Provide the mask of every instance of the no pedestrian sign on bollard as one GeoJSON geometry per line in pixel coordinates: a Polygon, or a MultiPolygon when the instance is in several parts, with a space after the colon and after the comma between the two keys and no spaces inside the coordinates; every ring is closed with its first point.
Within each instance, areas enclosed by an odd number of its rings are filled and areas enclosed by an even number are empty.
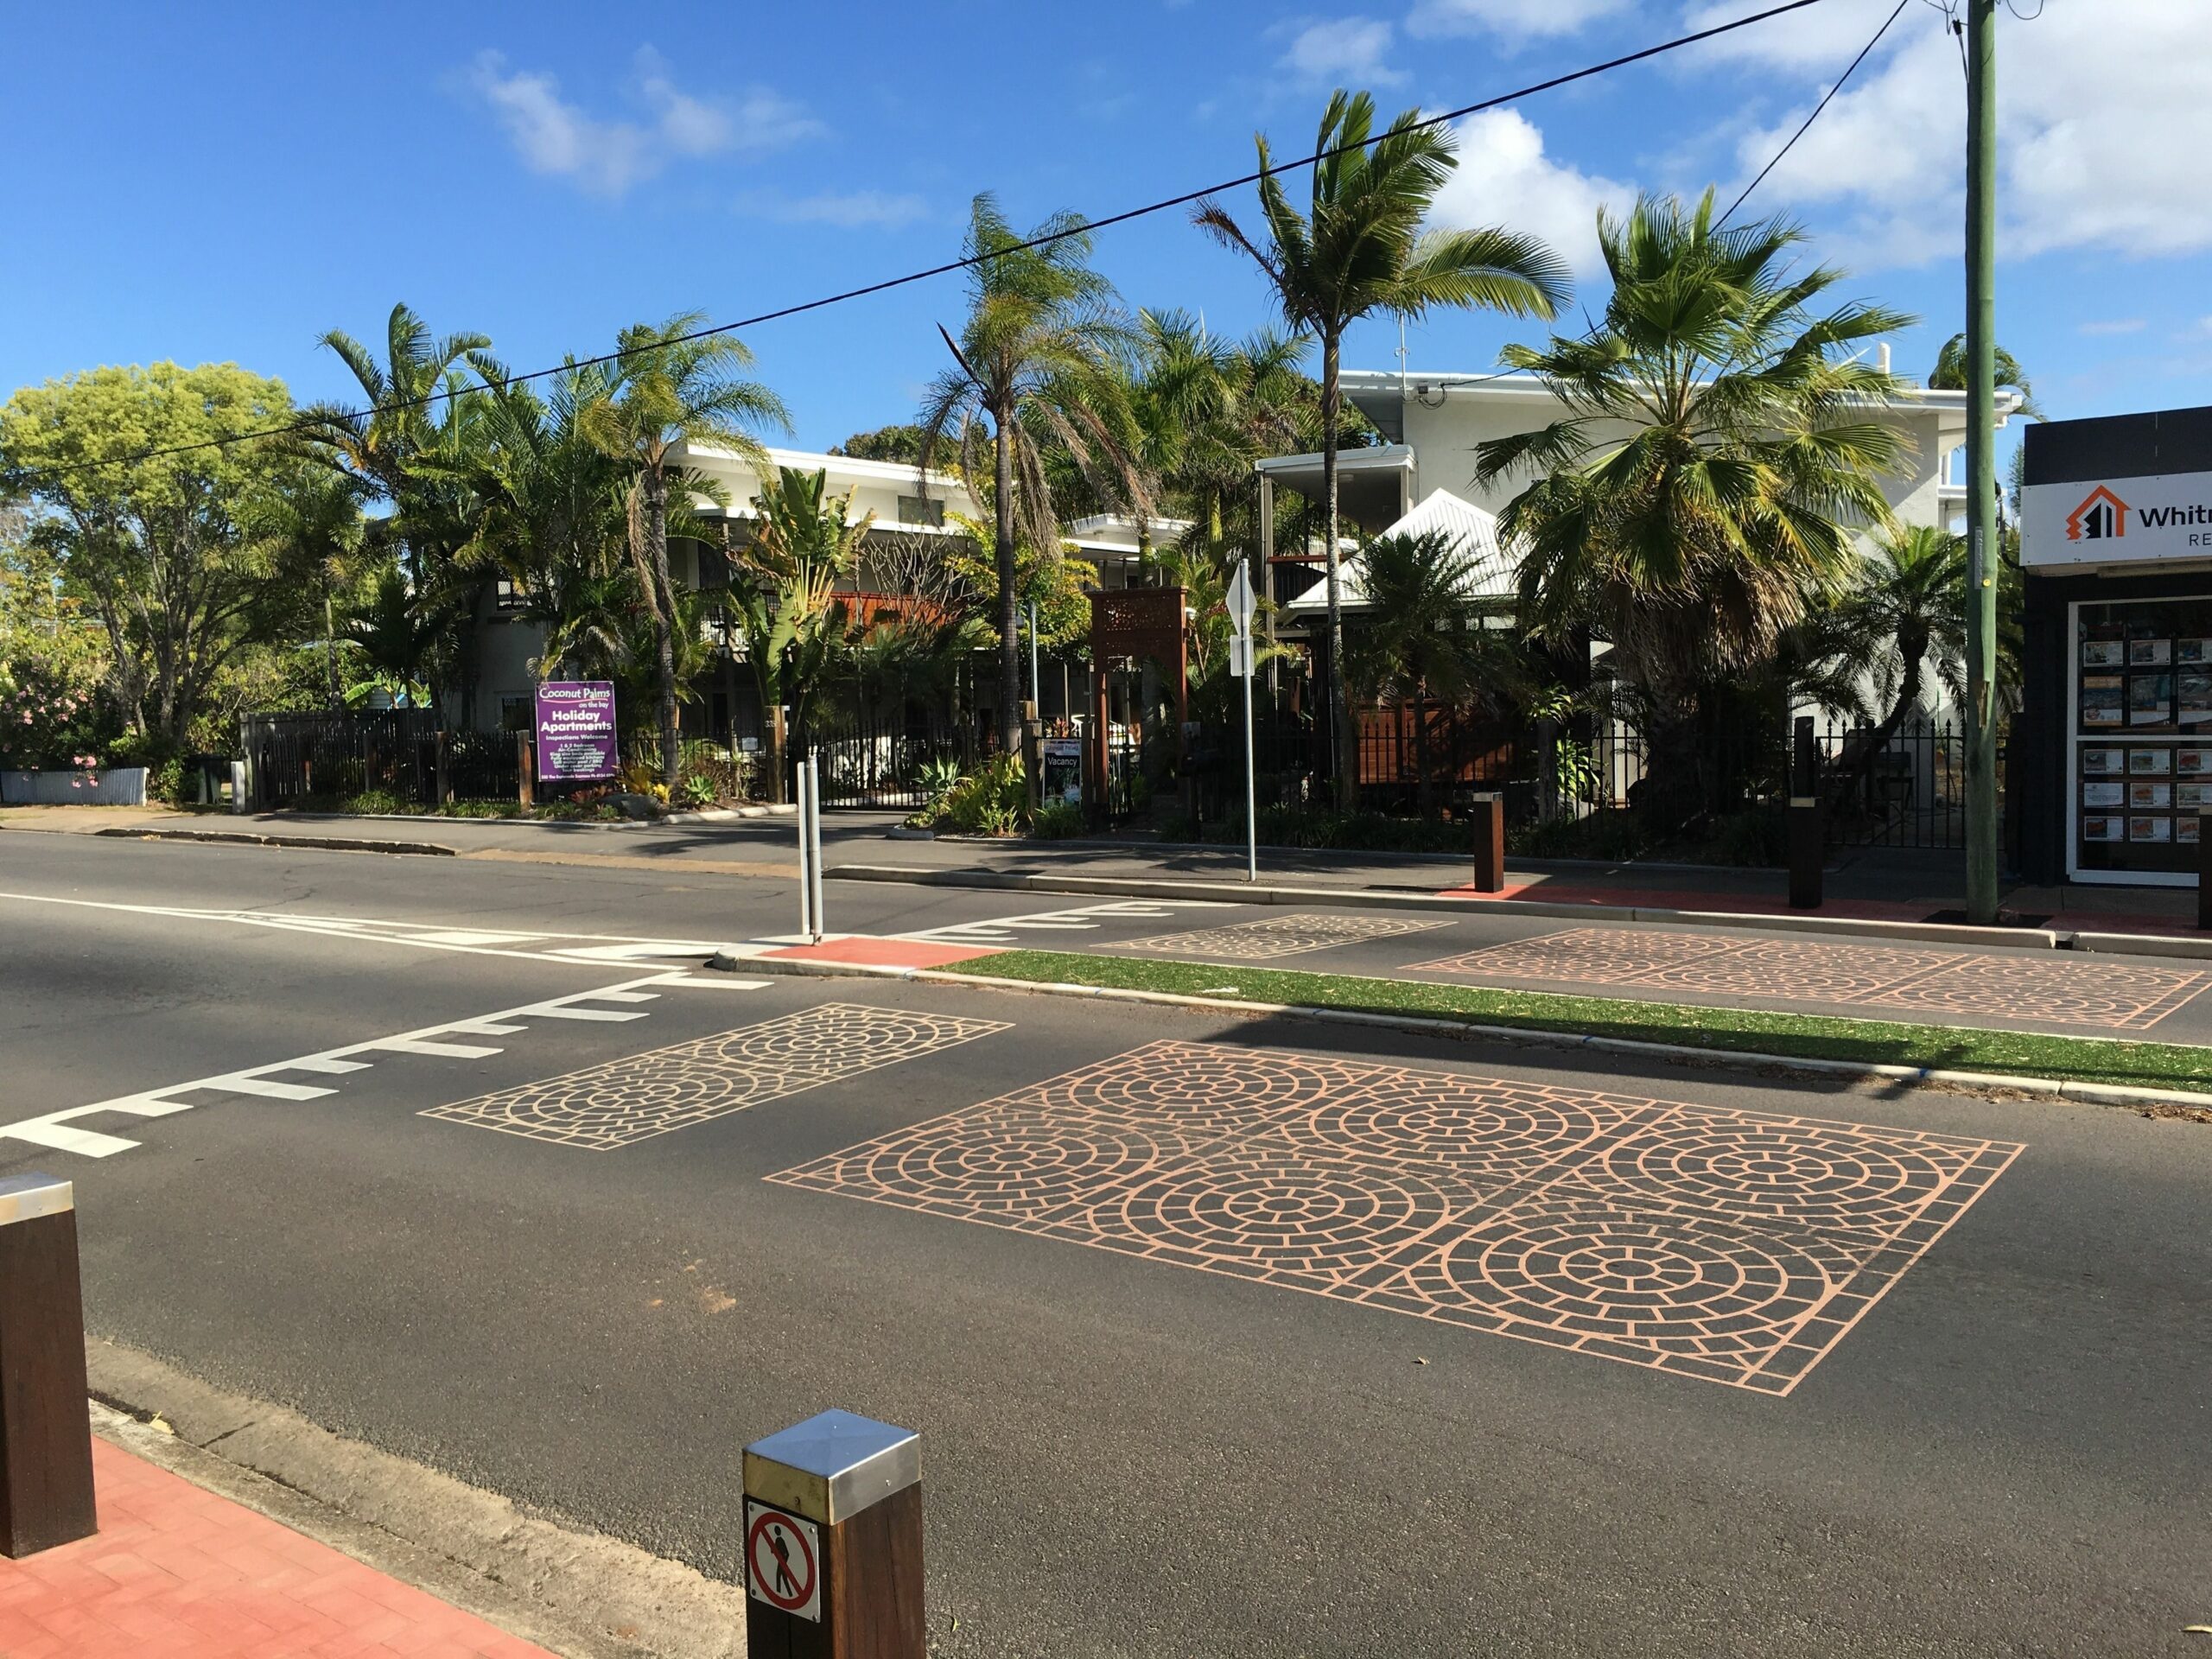
{"type": "Polygon", "coordinates": [[[821,1581],[819,1540],[817,1527],[804,1519],[748,1498],[746,1504],[746,1546],[747,1589],[751,1596],[794,1617],[815,1622],[821,1620],[821,1581]]]}

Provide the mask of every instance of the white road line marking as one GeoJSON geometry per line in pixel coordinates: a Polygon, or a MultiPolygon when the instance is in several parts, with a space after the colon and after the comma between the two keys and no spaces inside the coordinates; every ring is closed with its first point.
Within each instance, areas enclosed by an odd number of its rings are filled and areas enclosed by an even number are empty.
{"type": "Polygon", "coordinates": [[[446,1028],[456,1035],[495,1035],[513,1034],[524,1032],[528,1028],[521,1025],[486,1020],[461,1022],[446,1028]]]}
{"type": "Polygon", "coordinates": [[[1127,899],[1078,907],[1068,907],[1018,915],[948,925],[890,936],[906,940],[956,944],[1004,944],[1022,930],[1058,931],[1096,931],[1104,920],[1125,918],[1159,919],[1171,918],[1179,911],[1229,908],[1235,906],[1218,901],[1127,899]]]}
{"type": "MultiPolygon", "coordinates": [[[[293,1070],[327,1073],[368,1067],[372,1062],[352,1057],[409,1051],[404,1045],[438,1046],[437,1039],[457,1034],[526,1030],[516,1022],[541,1018],[627,1022],[648,1017],[645,1010],[592,1008],[570,1006],[579,999],[638,995],[641,987],[684,982],[683,975],[660,974],[463,1020],[450,1021],[255,1067],[184,1082],[52,1112],[14,1123],[0,1124],[0,1141],[10,1140],[101,1159],[136,1147],[142,1143],[72,1126],[75,1119],[106,1112],[155,1118],[194,1109],[197,1103],[179,1097],[203,1089],[296,1100],[334,1094],[336,1090],[271,1081],[265,1074],[293,1070]]],[[[448,1044],[442,1047],[487,1053],[471,1046],[448,1044]]],[[[745,988],[761,988],[771,982],[760,980],[746,982],[745,988]]]]}
{"type": "Polygon", "coordinates": [[[620,991],[605,990],[591,993],[579,994],[594,1001],[632,1003],[658,1000],[659,993],[654,992],[624,990],[620,991]]]}
{"type": "Polygon", "coordinates": [[[218,1090],[279,1100],[302,1101],[326,1096],[337,1092],[333,1089],[312,1085],[282,1083],[257,1077],[241,1075],[231,1075],[206,1080],[195,1086],[201,1090],[218,1090]]]}
{"type": "Polygon", "coordinates": [[[496,1055],[505,1052],[502,1047],[415,1039],[391,1039],[378,1042],[375,1046],[380,1052],[439,1058],[474,1058],[496,1055]]]}

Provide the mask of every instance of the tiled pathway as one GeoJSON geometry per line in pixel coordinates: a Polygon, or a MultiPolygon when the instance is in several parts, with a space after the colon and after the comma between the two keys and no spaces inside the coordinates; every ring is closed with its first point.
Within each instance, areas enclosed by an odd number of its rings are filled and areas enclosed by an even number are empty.
{"type": "Polygon", "coordinates": [[[1173,957],[1192,957],[1244,961],[1264,960],[1352,943],[1397,936],[1448,926],[1450,920],[1352,914],[1296,913],[1184,932],[1121,942],[1117,948],[1173,957]]]}
{"type": "Polygon", "coordinates": [[[1658,988],[1696,995],[1848,1005],[1924,1017],[1965,1015],[2118,1030],[2147,1030],[2212,984],[2212,973],[2069,953],[1977,954],[1892,944],[1757,938],[1719,934],[1611,928],[1578,928],[1416,964],[1409,971],[1473,977],[1658,988]]]}
{"type": "Polygon", "coordinates": [[[2011,1162],[2018,1145],[1607,1095],[1298,1053],[1164,1040],[769,1177],[771,1180],[1226,1274],[1777,1395],[1788,1394],[2011,1162]]]}
{"type": "Polygon", "coordinates": [[[93,1448],[99,1534],[15,1562],[0,1558],[0,1655],[13,1659],[331,1659],[341,1655],[378,1659],[553,1659],[541,1649],[96,1438],[93,1448]]]}

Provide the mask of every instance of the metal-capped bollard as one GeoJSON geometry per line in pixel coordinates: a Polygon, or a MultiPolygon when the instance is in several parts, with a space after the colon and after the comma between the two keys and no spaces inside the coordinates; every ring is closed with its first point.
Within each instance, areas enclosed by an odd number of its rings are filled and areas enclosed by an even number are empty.
{"type": "Polygon", "coordinates": [[[0,1179],[0,1554],[16,1559],[92,1535],[97,1530],[78,1247],[73,1183],[32,1173],[0,1179]]]}
{"type": "Polygon", "coordinates": [[[1825,834],[1822,811],[1818,797],[1801,796],[1789,798],[1786,818],[1789,877],[1788,888],[1789,906],[1798,909],[1817,909],[1822,907],[1825,834]]]}
{"type": "Polygon", "coordinates": [[[925,1659],[922,1501],[918,1433],[833,1408],[747,1446],[743,1455],[745,1577],[748,1597],[747,1649],[750,1659],[925,1659]]]}

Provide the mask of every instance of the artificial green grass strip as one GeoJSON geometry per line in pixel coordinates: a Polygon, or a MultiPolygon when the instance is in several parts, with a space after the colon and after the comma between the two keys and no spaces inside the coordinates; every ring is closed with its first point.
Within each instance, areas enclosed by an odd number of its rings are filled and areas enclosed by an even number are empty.
{"type": "Polygon", "coordinates": [[[1510,1027],[1785,1056],[2183,1090],[2212,1089],[2212,1048],[2060,1036],[1522,991],[1217,964],[1016,950],[953,965],[950,973],[1191,995],[1215,995],[1249,1001],[1389,1014],[1408,1014],[1510,1027]]]}

